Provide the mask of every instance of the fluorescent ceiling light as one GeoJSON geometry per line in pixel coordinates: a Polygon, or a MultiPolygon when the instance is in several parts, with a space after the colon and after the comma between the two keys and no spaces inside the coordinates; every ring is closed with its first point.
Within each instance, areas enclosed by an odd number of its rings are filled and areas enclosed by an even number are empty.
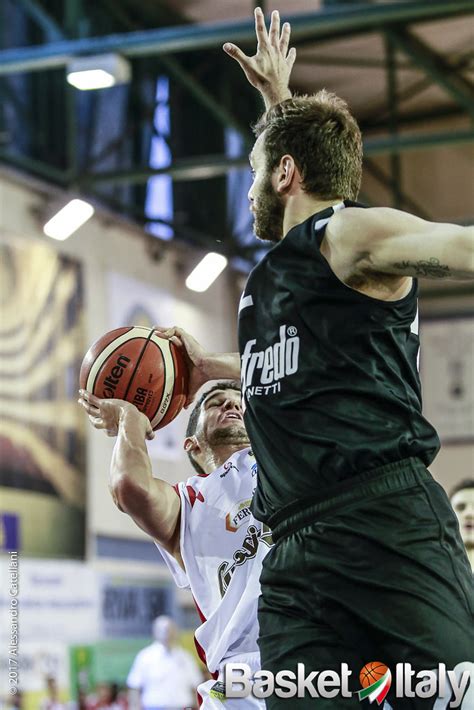
{"type": "Polygon", "coordinates": [[[92,70],[77,71],[68,73],[67,78],[68,83],[80,90],[91,90],[111,87],[116,84],[114,77],[106,71],[101,69],[90,69],[92,70]]]}
{"type": "Polygon", "coordinates": [[[227,258],[220,254],[212,252],[205,256],[188,276],[185,283],[188,289],[198,292],[205,292],[225,268],[227,264],[227,258]]]}
{"type": "Polygon", "coordinates": [[[91,90],[110,87],[116,84],[122,84],[130,81],[131,73],[130,65],[126,58],[113,53],[88,56],[76,57],[69,62],[67,66],[67,81],[72,85],[81,90],[91,90]]]}
{"type": "Polygon", "coordinates": [[[43,230],[46,235],[57,240],[65,240],[87,221],[91,218],[94,213],[94,209],[92,205],[80,199],[73,199],[58,212],[44,225],[43,230]]]}

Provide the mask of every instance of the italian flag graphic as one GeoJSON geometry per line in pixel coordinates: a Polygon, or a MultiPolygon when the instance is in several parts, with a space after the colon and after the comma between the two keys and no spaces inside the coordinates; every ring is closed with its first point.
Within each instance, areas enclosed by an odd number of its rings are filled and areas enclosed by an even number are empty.
{"type": "Polygon", "coordinates": [[[383,676],[373,683],[364,688],[358,692],[359,700],[368,699],[371,704],[376,701],[379,706],[383,703],[388,693],[391,686],[391,681],[392,677],[391,672],[387,667],[387,669],[383,676]]]}

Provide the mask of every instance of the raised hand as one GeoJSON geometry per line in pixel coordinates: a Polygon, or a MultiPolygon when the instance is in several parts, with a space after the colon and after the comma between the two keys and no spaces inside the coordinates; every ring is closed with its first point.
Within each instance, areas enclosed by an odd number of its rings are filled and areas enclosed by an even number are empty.
{"type": "Polygon", "coordinates": [[[264,15],[260,7],[255,9],[255,25],[257,41],[257,51],[255,55],[250,57],[234,44],[228,42],[223,45],[224,51],[238,62],[249,82],[253,86],[262,94],[267,109],[272,105],[291,97],[291,92],[288,87],[291,73],[296,57],[296,49],[292,48],[288,51],[291,29],[290,24],[286,21],[280,31],[280,16],[278,11],[273,11],[269,31],[267,32],[264,15]]]}
{"type": "Polygon", "coordinates": [[[110,437],[114,437],[118,435],[120,421],[126,412],[131,412],[134,417],[136,412],[137,419],[141,417],[145,420],[145,437],[150,440],[154,438],[154,433],[147,417],[143,414],[132,404],[123,400],[115,399],[101,399],[84,390],[79,390],[79,398],[78,402],[84,409],[88,415],[90,423],[97,429],[102,429],[110,437]]]}

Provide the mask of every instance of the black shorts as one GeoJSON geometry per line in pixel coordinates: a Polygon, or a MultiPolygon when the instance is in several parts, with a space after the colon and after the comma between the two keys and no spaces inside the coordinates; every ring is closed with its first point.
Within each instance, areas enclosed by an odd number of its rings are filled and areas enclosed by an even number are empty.
{"type": "MultiPolygon", "coordinates": [[[[361,702],[355,692],[361,689],[358,675],[366,663],[375,662],[386,664],[395,677],[395,664],[410,663],[414,671],[433,670],[442,662],[451,670],[460,663],[474,660],[473,576],[459,532],[458,522],[444,490],[436,483],[420,460],[411,458],[386,466],[355,478],[349,491],[346,484],[336,496],[296,511],[273,527],[275,545],[264,561],[261,579],[262,593],[259,605],[261,668],[277,673],[280,669],[296,671],[297,663],[304,663],[306,671],[339,670],[341,663],[347,663],[352,672],[350,688],[354,693],[352,698],[315,699],[311,698],[284,700],[274,696],[266,699],[268,709],[313,708],[336,710],[340,708],[369,706],[368,699],[361,702]]],[[[393,708],[433,708],[434,699],[396,698],[394,682],[387,698],[393,708]]]]}

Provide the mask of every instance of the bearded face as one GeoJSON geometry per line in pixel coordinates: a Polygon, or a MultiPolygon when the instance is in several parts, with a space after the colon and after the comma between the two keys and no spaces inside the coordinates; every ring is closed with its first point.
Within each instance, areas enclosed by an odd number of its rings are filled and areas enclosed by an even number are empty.
{"type": "Polygon", "coordinates": [[[253,229],[256,236],[261,240],[273,242],[278,242],[282,239],[283,235],[284,206],[281,198],[274,190],[271,179],[271,175],[266,169],[260,180],[255,179],[254,183],[253,198],[253,205],[252,209],[254,216],[254,224],[253,229]]]}
{"type": "Polygon", "coordinates": [[[251,210],[254,216],[254,232],[258,239],[273,242],[279,242],[283,237],[284,204],[282,199],[278,194],[272,184],[272,174],[266,166],[266,157],[264,147],[264,134],[261,134],[256,141],[250,157],[253,177],[253,182],[248,194],[251,210]]]}
{"type": "Polygon", "coordinates": [[[203,404],[199,427],[199,434],[203,441],[211,448],[221,445],[237,445],[241,444],[248,445],[248,437],[243,420],[240,391],[232,390],[216,390],[203,404]]]}

